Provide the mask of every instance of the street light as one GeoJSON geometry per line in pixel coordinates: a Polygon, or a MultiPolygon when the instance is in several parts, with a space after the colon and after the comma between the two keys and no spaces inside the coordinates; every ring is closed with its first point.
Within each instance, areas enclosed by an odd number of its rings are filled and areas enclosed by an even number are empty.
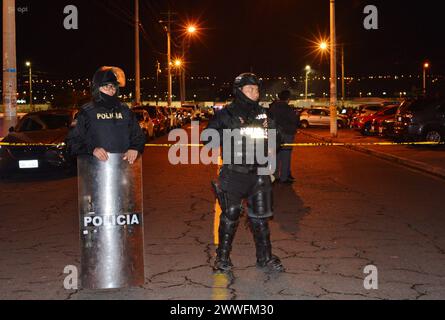
{"type": "Polygon", "coordinates": [[[426,70],[429,69],[430,65],[428,62],[425,62],[423,65],[423,95],[426,95],[426,70]]]}
{"type": "Polygon", "coordinates": [[[182,65],[182,61],[179,59],[175,59],[174,61],[174,65],[176,68],[180,68],[182,65]]]}
{"type": "Polygon", "coordinates": [[[308,94],[308,75],[309,75],[311,71],[311,68],[308,64],[305,69],[306,71],[305,88],[305,99],[307,102],[308,94]]]}
{"type": "Polygon", "coordinates": [[[190,34],[192,34],[196,32],[197,30],[195,26],[193,25],[189,25],[187,29],[187,32],[190,34]]]}
{"type": "Polygon", "coordinates": [[[32,88],[32,67],[31,62],[27,61],[26,64],[26,65],[29,69],[29,89],[30,107],[30,111],[33,111],[33,103],[32,98],[33,100],[32,93],[33,93],[32,88]]]}
{"type": "MultiPolygon", "coordinates": [[[[185,29],[185,33],[183,37],[182,44],[182,57],[185,61],[186,41],[190,39],[189,38],[197,33],[197,27],[193,24],[189,24],[185,29]]],[[[181,105],[185,103],[186,97],[186,71],[184,66],[181,71],[180,90],[181,105]]]]}

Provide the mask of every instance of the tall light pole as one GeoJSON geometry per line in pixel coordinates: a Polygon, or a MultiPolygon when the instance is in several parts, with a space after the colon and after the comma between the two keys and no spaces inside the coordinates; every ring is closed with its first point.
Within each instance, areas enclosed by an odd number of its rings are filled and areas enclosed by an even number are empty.
{"type": "Polygon", "coordinates": [[[332,137],[338,137],[337,124],[337,79],[336,40],[336,32],[335,9],[335,0],[330,0],[330,56],[330,112],[330,132],[332,137]]]}
{"type": "Polygon", "coordinates": [[[139,28],[140,30],[139,11],[139,0],[135,0],[135,101],[136,105],[140,105],[141,101],[141,96],[140,75],[140,35],[139,28]]]}
{"type": "MultiPolygon", "coordinates": [[[[168,15],[168,19],[165,26],[164,24],[164,30],[166,31],[167,37],[167,91],[168,89],[167,103],[168,107],[171,107],[172,101],[172,71],[171,50],[171,18],[172,12],[169,10],[167,14],[168,15]]],[[[162,24],[166,22],[165,21],[161,20],[158,22],[162,24]]]]}
{"type": "MultiPolygon", "coordinates": [[[[341,67],[342,73],[341,77],[342,81],[342,101],[344,104],[345,98],[345,58],[344,49],[344,45],[342,42],[341,47],[341,67]]],[[[324,52],[328,50],[330,48],[329,47],[326,41],[322,41],[319,45],[319,48],[321,52],[324,52]]]]}
{"type": "Polygon", "coordinates": [[[308,77],[311,71],[311,68],[308,64],[305,69],[306,70],[305,85],[305,101],[307,101],[308,97],[308,77]]]}
{"type": "Polygon", "coordinates": [[[162,71],[160,67],[160,63],[158,60],[156,63],[156,96],[156,106],[158,106],[158,101],[160,96],[159,83],[159,76],[162,72],[162,71]]]}
{"type": "Polygon", "coordinates": [[[32,81],[32,65],[30,61],[26,62],[26,65],[29,69],[29,92],[30,110],[31,112],[34,111],[33,108],[33,98],[32,81]]]}
{"type": "Polygon", "coordinates": [[[15,126],[17,119],[17,81],[16,58],[16,33],[15,12],[16,14],[15,0],[3,0],[3,92],[3,102],[5,115],[4,122],[4,132],[0,132],[0,135],[4,136],[10,127],[15,126]]]}
{"type": "MultiPolygon", "coordinates": [[[[182,44],[182,57],[184,61],[186,60],[185,56],[186,52],[186,41],[191,39],[189,38],[194,35],[197,31],[197,29],[195,25],[189,25],[186,30],[186,33],[183,39],[182,44]]],[[[185,65],[184,65],[181,71],[180,91],[181,101],[181,105],[185,103],[186,97],[186,70],[185,65]]]]}
{"type": "Polygon", "coordinates": [[[430,65],[428,62],[425,62],[423,66],[423,95],[426,96],[426,70],[429,69],[430,65]]]}
{"type": "Polygon", "coordinates": [[[168,107],[171,107],[172,101],[172,75],[171,54],[171,28],[170,30],[171,25],[170,20],[170,15],[169,18],[167,29],[167,48],[168,74],[168,97],[167,101],[168,107]]]}
{"type": "Polygon", "coordinates": [[[345,96],[345,64],[344,59],[345,61],[344,52],[344,44],[342,44],[341,49],[341,60],[342,78],[342,106],[344,106],[345,96]]]}

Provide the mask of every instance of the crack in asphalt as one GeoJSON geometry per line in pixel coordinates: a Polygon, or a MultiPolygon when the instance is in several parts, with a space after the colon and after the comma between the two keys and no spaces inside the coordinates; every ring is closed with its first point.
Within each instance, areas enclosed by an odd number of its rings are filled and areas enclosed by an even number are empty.
{"type": "Polygon", "coordinates": [[[417,229],[411,224],[407,223],[408,228],[424,237],[424,238],[434,246],[439,253],[443,255],[445,254],[445,250],[441,247],[433,240],[426,234],[417,229]]]}

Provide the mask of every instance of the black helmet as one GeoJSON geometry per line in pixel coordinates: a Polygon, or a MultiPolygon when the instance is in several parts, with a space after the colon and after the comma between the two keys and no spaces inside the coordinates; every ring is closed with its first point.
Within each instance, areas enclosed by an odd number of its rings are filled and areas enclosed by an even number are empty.
{"type": "Polygon", "coordinates": [[[93,77],[92,83],[92,87],[94,88],[98,88],[107,84],[113,84],[117,86],[119,85],[119,83],[116,75],[113,71],[112,69],[106,69],[102,67],[98,70],[96,72],[93,77]]]}
{"type": "Polygon", "coordinates": [[[99,88],[104,85],[111,84],[115,85],[116,89],[116,96],[119,96],[120,92],[119,91],[119,87],[125,86],[125,75],[122,69],[115,67],[111,67],[103,66],[98,69],[95,73],[92,80],[91,85],[91,90],[93,98],[96,102],[101,100],[99,88]]]}
{"type": "Polygon", "coordinates": [[[236,96],[236,93],[239,88],[240,89],[246,85],[256,85],[260,87],[261,87],[261,82],[257,76],[255,74],[251,73],[243,73],[236,77],[233,86],[233,91],[236,96]]]}

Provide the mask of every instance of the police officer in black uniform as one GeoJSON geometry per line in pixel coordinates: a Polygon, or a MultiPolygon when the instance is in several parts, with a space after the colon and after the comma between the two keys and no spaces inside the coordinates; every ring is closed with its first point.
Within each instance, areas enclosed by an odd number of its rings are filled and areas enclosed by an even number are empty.
{"type": "Polygon", "coordinates": [[[230,273],[232,266],[230,255],[233,241],[242,211],[242,200],[247,199],[249,220],[256,247],[257,266],[267,272],[280,272],[285,271],[279,258],[272,255],[272,251],[268,221],[273,216],[272,205],[272,187],[270,175],[259,175],[258,170],[261,165],[254,163],[246,163],[247,156],[246,152],[251,149],[243,147],[242,163],[233,163],[233,155],[229,162],[224,152],[228,143],[232,144],[231,150],[235,150],[234,144],[240,143],[231,139],[223,139],[225,130],[240,130],[246,132],[259,129],[264,130],[275,129],[274,123],[267,115],[266,110],[259,105],[260,93],[260,82],[256,75],[251,73],[243,73],[235,79],[233,87],[235,98],[233,102],[224,109],[218,111],[209,123],[207,128],[218,130],[221,138],[223,153],[223,163],[217,183],[212,183],[222,210],[219,227],[219,243],[214,268],[215,272],[230,273]]]}
{"type": "Polygon", "coordinates": [[[124,153],[124,159],[133,164],[139,155],[143,153],[145,142],[145,137],[133,112],[124,104],[118,99],[119,91],[119,83],[116,69],[111,67],[102,67],[94,74],[91,87],[92,93],[92,101],[82,107],[77,116],[77,123],[70,131],[67,138],[67,143],[68,149],[73,156],[84,154],[90,154],[102,161],[108,161],[108,153],[124,153]]]}

